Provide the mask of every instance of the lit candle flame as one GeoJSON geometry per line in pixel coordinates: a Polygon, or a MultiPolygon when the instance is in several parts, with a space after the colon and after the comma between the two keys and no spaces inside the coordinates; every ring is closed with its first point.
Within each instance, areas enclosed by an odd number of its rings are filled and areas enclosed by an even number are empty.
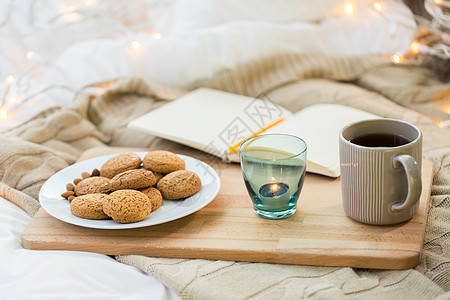
{"type": "Polygon", "coordinates": [[[271,188],[274,193],[278,188],[278,185],[277,184],[273,184],[271,188]]]}

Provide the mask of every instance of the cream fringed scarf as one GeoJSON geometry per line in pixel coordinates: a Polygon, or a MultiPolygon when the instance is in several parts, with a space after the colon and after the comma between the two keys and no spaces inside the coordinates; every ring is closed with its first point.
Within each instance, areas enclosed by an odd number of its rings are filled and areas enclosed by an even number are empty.
{"type": "MultiPolygon", "coordinates": [[[[168,259],[131,255],[115,257],[120,262],[129,264],[153,275],[186,299],[277,299],[367,297],[390,299],[424,299],[449,297],[450,283],[450,182],[450,129],[440,129],[431,119],[442,120],[448,117],[438,107],[449,100],[449,86],[432,79],[427,71],[419,67],[391,67],[385,57],[343,58],[339,59],[308,55],[281,55],[252,63],[222,74],[195,86],[205,86],[252,96],[265,92],[274,102],[294,112],[313,103],[336,103],[356,107],[384,117],[401,119],[415,124],[422,130],[424,137],[423,157],[433,161],[435,174],[432,189],[432,199],[421,262],[415,269],[400,271],[367,270],[346,268],[303,266],[186,259],[168,259]]],[[[38,209],[38,192],[45,180],[59,170],[77,161],[85,150],[95,148],[99,155],[112,151],[109,147],[127,147],[175,149],[181,145],[127,129],[126,124],[132,119],[182,94],[186,91],[157,87],[138,78],[125,78],[112,83],[105,94],[95,100],[81,95],[71,108],[56,109],[0,136],[0,163],[1,171],[0,195],[19,206],[32,216],[38,209]]]]}

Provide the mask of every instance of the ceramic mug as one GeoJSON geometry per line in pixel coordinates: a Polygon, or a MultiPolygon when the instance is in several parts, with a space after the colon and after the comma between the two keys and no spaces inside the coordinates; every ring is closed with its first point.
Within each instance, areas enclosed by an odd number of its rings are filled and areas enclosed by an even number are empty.
{"type": "Polygon", "coordinates": [[[339,144],[341,181],[343,204],[344,210],[350,218],[363,223],[381,225],[394,224],[409,220],[417,212],[422,188],[421,175],[422,151],[422,134],[416,126],[403,121],[392,119],[372,119],[349,124],[340,131],[339,144]]]}

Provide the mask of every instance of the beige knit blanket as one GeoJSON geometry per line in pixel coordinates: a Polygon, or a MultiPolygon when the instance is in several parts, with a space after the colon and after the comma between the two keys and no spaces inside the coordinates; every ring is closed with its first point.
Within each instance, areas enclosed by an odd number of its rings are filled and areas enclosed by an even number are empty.
{"type": "MultiPolygon", "coordinates": [[[[325,298],[450,299],[450,129],[439,128],[435,122],[449,118],[444,109],[450,107],[450,86],[437,81],[431,73],[418,66],[393,66],[387,57],[375,56],[348,58],[332,58],[310,55],[280,55],[251,63],[196,84],[189,89],[204,86],[251,96],[265,92],[272,101],[294,112],[313,103],[336,103],[359,108],[381,116],[401,119],[417,125],[424,134],[423,156],[435,163],[431,203],[420,265],[413,269],[399,271],[286,265],[191,259],[170,259],[130,255],[115,257],[120,262],[132,265],[156,277],[185,299],[320,299],[325,298]]],[[[180,145],[125,128],[127,123],[138,116],[186,92],[154,85],[139,78],[125,78],[113,82],[102,96],[93,99],[79,94],[71,108],[55,108],[38,116],[33,120],[0,136],[0,195],[14,203],[32,215],[39,209],[38,192],[45,180],[61,169],[73,164],[85,150],[103,146],[106,153],[109,147],[129,147],[177,149],[180,145]]]]}

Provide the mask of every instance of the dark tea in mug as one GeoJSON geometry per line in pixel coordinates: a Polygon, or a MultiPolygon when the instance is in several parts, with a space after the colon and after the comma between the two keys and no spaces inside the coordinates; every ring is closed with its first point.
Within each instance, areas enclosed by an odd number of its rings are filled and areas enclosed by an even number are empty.
{"type": "Polygon", "coordinates": [[[354,220],[367,224],[384,225],[395,224],[406,221],[412,218],[418,210],[422,188],[421,172],[422,158],[422,141],[423,137],[421,131],[414,125],[404,121],[393,119],[386,119],[381,118],[361,121],[349,124],[342,129],[339,136],[341,184],[343,207],[347,215],[354,220]]]}
{"type": "Polygon", "coordinates": [[[350,140],[351,143],[362,146],[369,147],[395,147],[404,145],[409,143],[410,141],[406,138],[400,135],[389,133],[371,133],[373,134],[362,135],[354,138],[350,140]]]}

